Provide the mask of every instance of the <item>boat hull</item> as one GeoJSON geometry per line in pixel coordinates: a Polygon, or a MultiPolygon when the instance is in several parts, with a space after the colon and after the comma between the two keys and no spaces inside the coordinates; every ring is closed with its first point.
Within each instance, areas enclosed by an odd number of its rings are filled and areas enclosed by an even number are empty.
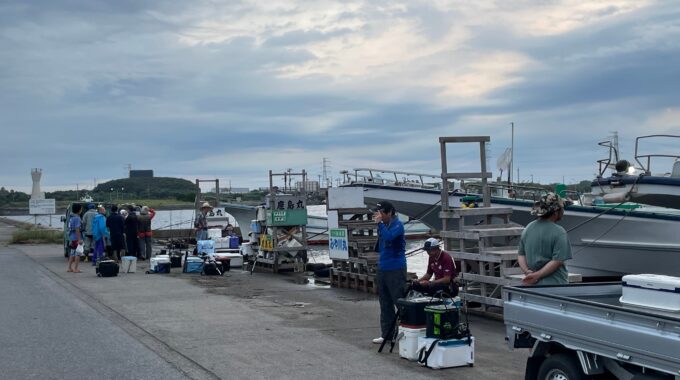
{"type": "MultiPolygon", "coordinates": [[[[602,215],[603,209],[595,207],[569,206],[559,224],[569,232],[569,239],[572,245],[573,259],[567,262],[568,269],[574,273],[578,273],[586,277],[617,276],[634,273],[650,273],[680,276],[680,268],[677,264],[680,260],[680,215],[668,215],[635,211],[622,211],[614,210],[602,215]]],[[[413,217],[420,216],[420,221],[438,232],[443,226],[439,215],[442,206],[438,202],[441,198],[440,192],[434,190],[401,188],[392,186],[363,185],[366,205],[372,206],[380,200],[390,200],[400,213],[413,217]]],[[[528,201],[492,198],[492,207],[512,207],[513,213],[510,219],[517,224],[526,225],[535,219],[530,213],[532,202],[528,201]]],[[[460,204],[460,196],[454,195],[449,198],[450,205],[460,204]]]]}

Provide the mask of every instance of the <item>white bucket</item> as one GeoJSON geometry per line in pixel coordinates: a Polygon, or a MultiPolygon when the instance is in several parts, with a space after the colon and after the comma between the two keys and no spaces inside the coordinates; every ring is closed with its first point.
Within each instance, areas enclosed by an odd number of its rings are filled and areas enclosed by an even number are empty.
{"type": "Polygon", "coordinates": [[[418,360],[418,338],[426,336],[426,328],[407,328],[399,325],[399,337],[398,341],[399,347],[399,352],[400,356],[409,360],[418,360]]]}
{"type": "Polygon", "coordinates": [[[134,256],[123,256],[121,259],[121,264],[120,273],[135,273],[136,271],[137,258],[134,256]]]}
{"type": "Polygon", "coordinates": [[[253,249],[251,243],[247,242],[246,243],[242,243],[240,247],[240,252],[242,256],[252,256],[253,254],[253,249]]]}

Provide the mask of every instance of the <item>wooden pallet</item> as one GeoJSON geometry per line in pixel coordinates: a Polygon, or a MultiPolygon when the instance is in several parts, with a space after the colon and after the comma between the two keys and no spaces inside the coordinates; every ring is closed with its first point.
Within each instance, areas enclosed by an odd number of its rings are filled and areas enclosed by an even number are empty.
{"type": "Polygon", "coordinates": [[[374,275],[355,273],[345,271],[341,271],[331,267],[330,276],[331,287],[333,287],[358,290],[364,292],[377,294],[377,287],[376,276],[374,275]]]}

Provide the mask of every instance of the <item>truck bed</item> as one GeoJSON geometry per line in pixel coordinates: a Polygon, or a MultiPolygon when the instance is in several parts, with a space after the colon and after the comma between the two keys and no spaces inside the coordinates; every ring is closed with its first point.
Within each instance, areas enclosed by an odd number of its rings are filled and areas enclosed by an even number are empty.
{"type": "Polygon", "coordinates": [[[680,376],[680,314],[624,305],[619,302],[622,292],[622,283],[607,283],[589,284],[585,283],[555,286],[505,287],[503,291],[505,321],[510,347],[514,347],[515,333],[529,332],[533,338],[546,342],[556,342],[570,349],[594,354],[656,370],[677,376],[680,376]]]}

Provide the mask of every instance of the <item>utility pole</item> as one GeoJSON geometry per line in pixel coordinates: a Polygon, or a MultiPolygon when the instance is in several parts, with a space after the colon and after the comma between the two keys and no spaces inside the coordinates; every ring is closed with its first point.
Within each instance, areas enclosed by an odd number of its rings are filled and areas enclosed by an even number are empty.
{"type": "MultiPolygon", "coordinates": [[[[511,158],[508,171],[509,175],[509,185],[512,186],[512,171],[514,163],[514,122],[511,122],[511,158]]],[[[518,175],[518,180],[519,178],[519,174],[518,175]]],[[[518,172],[519,173],[519,169],[518,172]]]]}
{"type": "Polygon", "coordinates": [[[520,177],[520,169],[518,166],[517,171],[517,175],[516,182],[519,183],[520,177]]]}

